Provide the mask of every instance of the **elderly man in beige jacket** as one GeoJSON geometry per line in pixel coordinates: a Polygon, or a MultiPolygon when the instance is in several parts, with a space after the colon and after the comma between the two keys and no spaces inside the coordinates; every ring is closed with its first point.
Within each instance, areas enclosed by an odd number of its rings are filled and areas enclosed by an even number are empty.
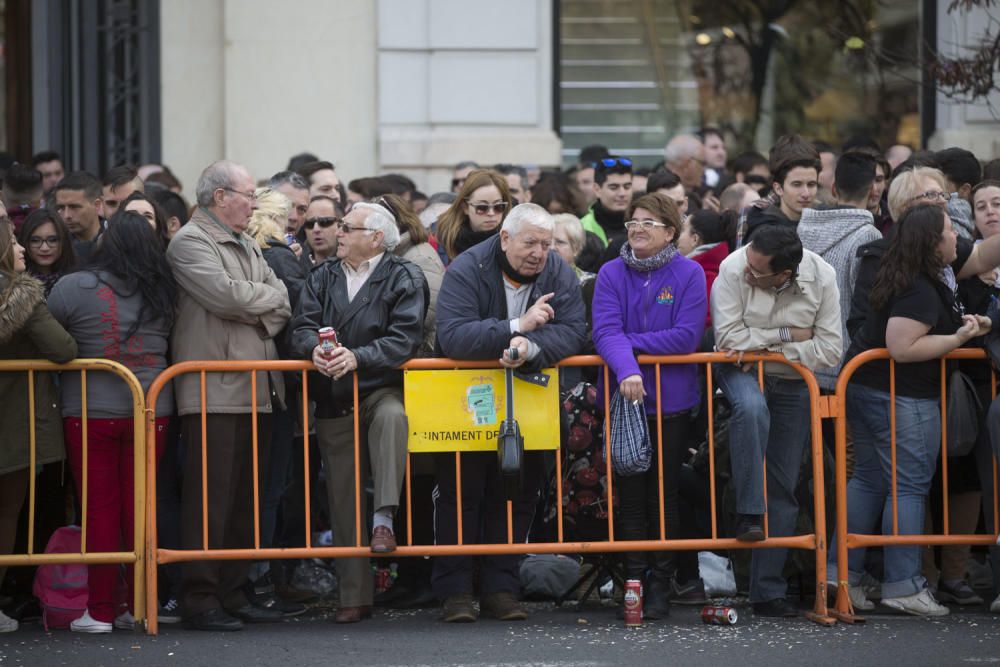
{"type": "MultiPolygon", "coordinates": [[[[204,169],[196,188],[198,209],[170,243],[167,255],[181,290],[172,340],[173,361],[206,360],[266,360],[279,358],[274,340],[291,316],[286,288],[266,264],[259,246],[244,233],[255,206],[254,181],[244,166],[221,160],[204,169]]],[[[255,418],[260,458],[269,451],[270,415],[274,401],[283,401],[283,385],[280,373],[257,373],[255,415],[250,373],[209,373],[206,377],[206,446],[202,441],[201,394],[199,374],[183,375],[175,381],[175,391],[186,450],[182,496],[182,541],[184,549],[202,549],[202,452],[204,446],[207,465],[208,549],[250,547],[254,545],[252,436],[255,418]]],[[[280,612],[251,606],[240,587],[247,578],[248,561],[205,561],[185,564],[182,582],[182,612],[189,627],[202,630],[239,630],[244,622],[280,621],[280,612]]],[[[260,459],[258,467],[263,479],[268,461],[260,459]]]]}
{"type": "MultiPolygon", "coordinates": [[[[834,269],[813,252],[804,250],[794,228],[768,224],[757,229],[750,243],[724,260],[712,289],[712,311],[716,348],[733,356],[733,364],[715,364],[715,379],[733,407],[729,430],[732,479],[739,518],[735,537],[743,542],[764,540],[763,515],[767,512],[768,537],[792,536],[799,510],[795,490],[809,432],[810,410],[808,389],[796,371],[781,363],[765,364],[763,392],[759,386],[756,364],[741,364],[745,351],[773,351],[812,370],[839,364],[843,350],[838,287],[834,269]],[[766,499],[764,493],[764,458],[766,454],[766,499]]],[[[753,552],[750,582],[750,599],[757,616],[796,616],[798,609],[785,598],[787,585],[782,572],[787,553],[785,549],[760,549],[753,552]]]]}

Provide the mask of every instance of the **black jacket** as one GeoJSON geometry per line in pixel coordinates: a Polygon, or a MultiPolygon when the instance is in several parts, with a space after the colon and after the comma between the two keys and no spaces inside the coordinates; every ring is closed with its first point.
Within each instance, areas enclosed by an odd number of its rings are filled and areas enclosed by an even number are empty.
{"type": "MultiPolygon", "coordinates": [[[[510,329],[505,290],[498,256],[501,237],[497,235],[473,247],[455,258],[446,272],[437,300],[437,355],[466,360],[495,360],[500,358],[513,336],[510,329]]],[[[580,353],[584,346],[587,328],[579,281],[574,271],[554,251],[550,251],[543,269],[532,288],[528,302],[532,304],[545,293],[555,293],[549,302],[555,313],[554,319],[533,331],[520,334],[539,346],[540,352],[533,360],[524,365],[524,370],[532,371],[549,366],[565,358],[580,353]]]]}
{"type": "Polygon", "coordinates": [[[765,225],[774,224],[795,229],[799,222],[788,219],[781,210],[779,205],[774,204],[764,209],[753,207],[747,212],[746,223],[746,229],[742,241],[742,245],[747,245],[751,242],[751,238],[756,230],[765,225]]]}
{"type": "MultiPolygon", "coordinates": [[[[347,299],[347,281],[339,259],[330,259],[314,267],[306,279],[291,321],[291,351],[294,358],[311,359],[320,327],[332,326],[336,331],[339,342],[353,352],[358,362],[359,396],[364,396],[380,387],[402,385],[402,373],[397,367],[415,356],[423,340],[424,321],[429,303],[429,290],[421,269],[410,262],[386,252],[352,301],[347,299]]],[[[317,403],[317,418],[328,418],[344,415],[353,408],[353,381],[350,373],[336,382],[319,374],[311,374],[311,392],[317,403]]]]}

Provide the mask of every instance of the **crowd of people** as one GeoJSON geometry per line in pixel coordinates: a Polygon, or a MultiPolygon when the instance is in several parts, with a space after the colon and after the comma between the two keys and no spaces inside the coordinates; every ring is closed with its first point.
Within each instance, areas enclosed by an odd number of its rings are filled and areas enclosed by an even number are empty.
{"type": "MultiPolygon", "coordinates": [[[[721,131],[674,136],[656,168],[642,168],[600,146],[587,147],[569,171],[459,163],[448,191],[425,195],[402,173],[342,181],[334,165],[305,153],[260,182],[245,167],[223,159],[202,171],[190,209],[177,179],[165,165],[117,166],[100,179],[84,171],[66,173],[58,153],[44,152],[4,173],[0,245],[0,359],[110,358],[130,368],[145,390],[168,365],[191,360],[312,360],[307,405],[302,405],[301,375],[274,372],[183,375],[160,392],[156,407],[157,506],[160,546],[185,549],[253,547],[304,547],[308,525],[329,529],[332,546],[355,546],[358,534],[374,555],[394,553],[407,515],[417,544],[464,544],[543,540],[547,509],[559,502],[581,522],[587,509],[608,506],[600,423],[603,387],[594,369],[562,368],[563,447],[592,453],[584,471],[555,498],[551,453],[528,451],[511,506],[495,453],[473,452],[461,456],[461,489],[453,454],[413,457],[409,513],[399,511],[407,467],[408,424],[400,365],[419,356],[488,361],[531,374],[576,354],[599,354],[609,369],[615,404],[638,406],[654,444],[646,472],[614,472],[616,540],[705,536],[708,480],[691,457],[705,439],[710,401],[728,425],[728,467],[719,476],[729,502],[725,533],[747,543],[797,533],[809,487],[810,397],[797,371],[780,362],[748,363],[745,353],[771,351],[814,372],[824,393],[833,393],[842,364],[866,350],[887,348],[892,361],[865,364],[854,374],[846,395],[849,430],[848,530],[919,535],[944,520],[957,533],[990,532],[994,523],[993,458],[1000,442],[1000,403],[991,408],[991,373],[983,362],[959,364],[980,399],[979,434],[970,450],[948,461],[949,516],[934,511],[941,483],[941,356],[961,347],[989,347],[1000,289],[1000,161],[986,164],[959,147],[933,153],[855,139],[836,151],[828,144],[784,135],[765,156],[751,151],[729,160],[721,131]],[[729,359],[714,365],[714,396],[695,364],[639,365],[637,355],[677,355],[716,349],[729,359]],[[589,396],[592,414],[584,443],[569,411],[580,396],[589,396]],[[355,478],[354,411],[362,424],[360,479],[355,478]],[[253,519],[255,470],[260,492],[260,526],[253,519]],[[316,451],[306,465],[302,439],[316,451]],[[333,327],[335,344],[319,333],[333,327]]],[[[87,551],[128,551],[134,539],[132,396],[120,378],[96,373],[35,374],[33,419],[29,421],[28,374],[3,372],[0,376],[0,554],[23,552],[29,475],[36,475],[36,552],[59,525],[86,520],[87,551]],[[78,507],[86,479],[86,517],[78,507]],[[32,436],[37,467],[29,468],[32,436]]],[[[393,587],[377,586],[370,558],[334,559],[339,624],[368,619],[375,604],[418,605],[440,601],[447,622],[526,619],[518,555],[400,559],[393,587]]],[[[328,564],[312,561],[212,561],[163,567],[159,620],[217,632],[294,616],[335,584],[328,564]]],[[[944,616],[951,604],[984,604],[967,579],[970,547],[892,546],[879,555],[852,548],[847,573],[837,573],[836,548],[830,548],[829,581],[847,580],[854,608],[888,607],[919,616],[944,616]]],[[[665,618],[672,604],[707,600],[694,555],[666,550],[623,554],[624,576],[644,582],[646,619],[665,618]]],[[[91,565],[87,611],[70,625],[73,632],[102,633],[134,627],[130,572],[117,565],[91,565]]],[[[783,617],[798,615],[786,574],[787,549],[754,549],[744,583],[755,615],[783,617]]],[[[29,577],[12,570],[5,579],[0,631],[12,631],[33,612],[29,577]]],[[[1000,547],[989,547],[995,595],[1000,587],[1000,547]]]]}

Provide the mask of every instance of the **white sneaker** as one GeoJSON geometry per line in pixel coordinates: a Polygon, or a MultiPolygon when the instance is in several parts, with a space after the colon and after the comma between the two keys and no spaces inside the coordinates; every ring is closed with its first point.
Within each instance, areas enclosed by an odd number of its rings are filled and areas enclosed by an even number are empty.
{"type": "Polygon", "coordinates": [[[996,599],[991,603],[990,610],[993,614],[994,613],[1000,614],[1000,595],[998,595],[996,599]]]}
{"type": "Polygon", "coordinates": [[[882,604],[889,607],[912,615],[919,616],[939,617],[948,615],[951,611],[946,607],[939,604],[927,588],[918,593],[908,596],[896,598],[882,598],[882,604]]]}
{"type": "MultiPolygon", "coordinates": [[[[848,588],[849,597],[852,605],[855,610],[866,611],[871,611],[875,609],[875,604],[869,600],[862,585],[849,585],[848,588]]],[[[835,597],[838,590],[838,584],[835,582],[827,582],[828,591],[835,597]]]]}
{"type": "Polygon", "coordinates": [[[112,623],[102,622],[92,618],[87,610],[81,617],[71,622],[70,627],[71,631],[76,632],[95,634],[104,634],[112,632],[112,623]]]}
{"type": "Polygon", "coordinates": [[[18,621],[17,621],[7,616],[2,612],[0,612],[0,633],[7,633],[17,631],[19,626],[18,621]]]}
{"type": "Polygon", "coordinates": [[[114,628],[122,630],[133,631],[135,627],[135,619],[131,613],[126,610],[115,619],[113,624],[114,628]]]}

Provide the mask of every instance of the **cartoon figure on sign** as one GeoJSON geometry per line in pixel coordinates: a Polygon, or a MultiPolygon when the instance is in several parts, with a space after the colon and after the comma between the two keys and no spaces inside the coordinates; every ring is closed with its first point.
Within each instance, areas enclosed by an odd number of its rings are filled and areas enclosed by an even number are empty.
{"type": "Polygon", "coordinates": [[[467,386],[465,411],[471,415],[474,425],[480,426],[497,425],[497,412],[502,409],[499,399],[494,390],[492,378],[485,376],[480,376],[473,379],[474,384],[467,386]]]}

